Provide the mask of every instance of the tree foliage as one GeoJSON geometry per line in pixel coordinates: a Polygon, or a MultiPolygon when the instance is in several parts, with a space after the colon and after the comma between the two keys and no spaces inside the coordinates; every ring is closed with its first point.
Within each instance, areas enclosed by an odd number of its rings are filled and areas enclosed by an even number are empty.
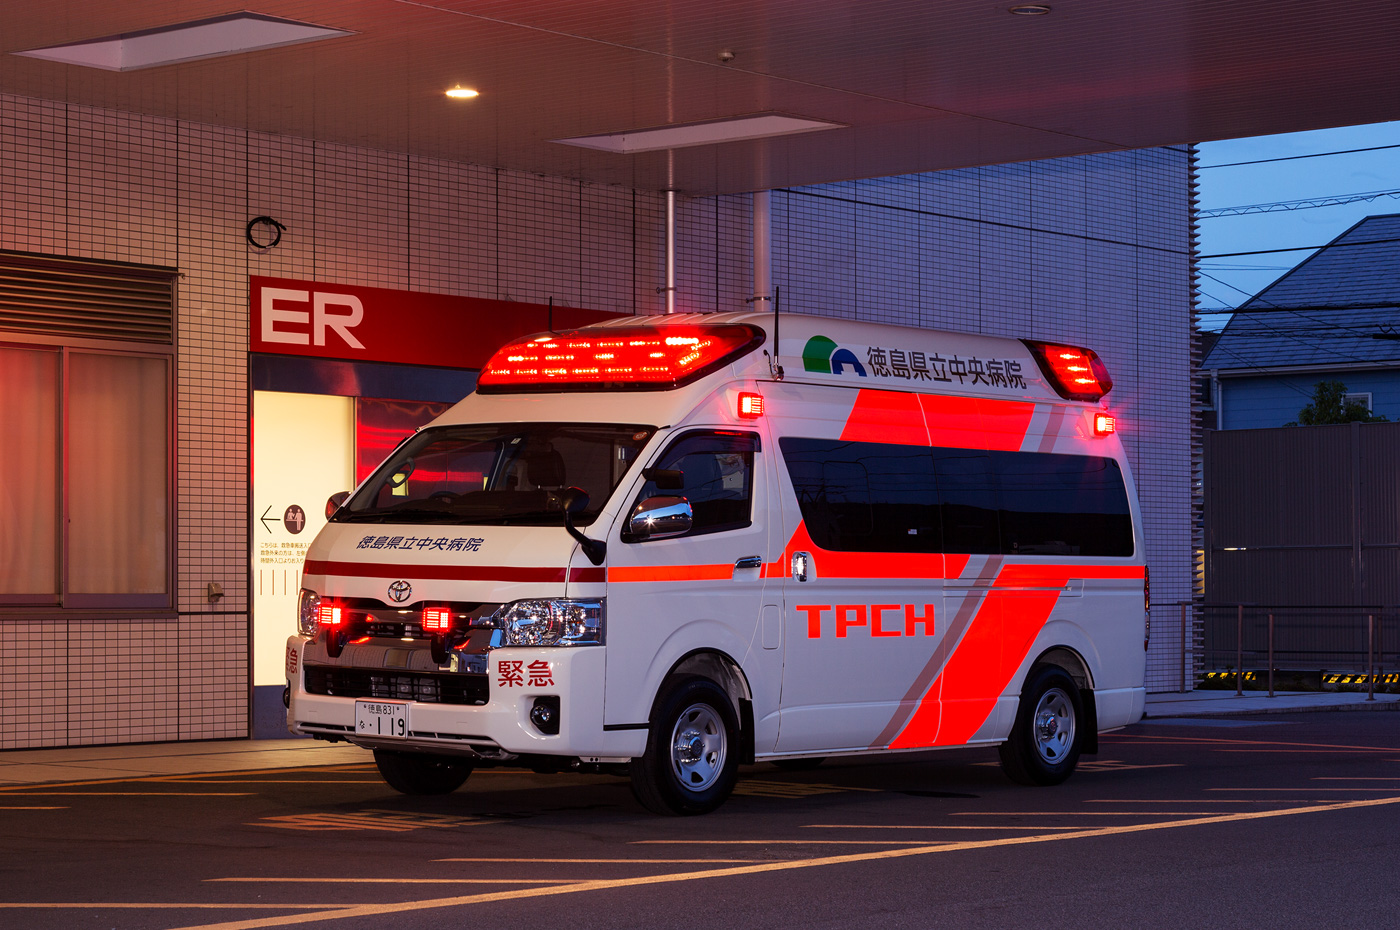
{"type": "Polygon", "coordinates": [[[1362,402],[1355,400],[1345,400],[1347,387],[1341,380],[1324,380],[1316,383],[1311,402],[1299,411],[1298,421],[1287,425],[1319,425],[1355,422],[1387,422],[1386,416],[1372,414],[1362,402]]]}

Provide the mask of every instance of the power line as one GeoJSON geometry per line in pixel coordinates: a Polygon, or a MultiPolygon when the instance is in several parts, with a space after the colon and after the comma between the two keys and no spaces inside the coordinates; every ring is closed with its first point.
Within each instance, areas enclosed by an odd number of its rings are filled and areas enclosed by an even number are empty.
{"type": "Polygon", "coordinates": [[[1362,148],[1279,157],[1215,165],[1196,165],[1197,170],[1252,165],[1337,155],[1392,149],[1400,148],[1400,144],[1385,145],[1362,148]]]}
{"type": "Polygon", "coordinates": [[[1227,216],[1289,211],[1341,205],[1358,202],[1369,202],[1385,197],[1393,197],[1400,196],[1400,190],[1386,190],[1310,198],[1288,201],[1209,209],[1197,211],[1197,218],[1213,218],[1227,216]]]}
{"type": "Polygon", "coordinates": [[[1400,241],[1400,237],[1375,240],[1368,240],[1356,242],[1334,242],[1313,246],[1258,250],[1230,253],[1219,253],[1211,255],[1197,255],[1198,260],[1266,254],[1271,254],[1322,249],[1328,249],[1357,246],[1394,243],[1400,241]]]}

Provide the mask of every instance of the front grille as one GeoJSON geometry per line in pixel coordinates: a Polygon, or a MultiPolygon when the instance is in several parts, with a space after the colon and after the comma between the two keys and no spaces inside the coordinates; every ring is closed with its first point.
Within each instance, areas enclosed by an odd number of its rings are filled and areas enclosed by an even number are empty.
{"type": "Polygon", "coordinates": [[[488,703],[488,676],[482,674],[418,672],[308,665],[305,669],[305,690],[311,694],[352,698],[367,698],[461,705],[484,705],[488,703]]]}

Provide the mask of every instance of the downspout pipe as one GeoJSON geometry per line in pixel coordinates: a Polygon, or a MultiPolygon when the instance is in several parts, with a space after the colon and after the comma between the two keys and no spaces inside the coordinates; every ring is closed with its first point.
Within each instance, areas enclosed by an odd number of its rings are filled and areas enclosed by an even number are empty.
{"type": "Polygon", "coordinates": [[[676,190],[666,190],[665,195],[665,306],[664,313],[669,314],[675,313],[676,241],[676,190]]]}
{"type": "Polygon", "coordinates": [[[752,269],[753,291],[751,302],[755,311],[772,309],[772,274],[771,241],[772,226],[771,219],[771,191],[763,190],[752,193],[752,269]]]}

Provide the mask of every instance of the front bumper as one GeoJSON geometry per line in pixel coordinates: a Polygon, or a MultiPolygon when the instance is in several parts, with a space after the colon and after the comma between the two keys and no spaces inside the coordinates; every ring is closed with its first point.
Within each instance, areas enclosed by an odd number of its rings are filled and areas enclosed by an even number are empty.
{"type": "Polygon", "coordinates": [[[552,756],[592,762],[615,762],[642,755],[647,733],[643,730],[604,731],[603,724],[603,686],[607,647],[506,647],[489,652],[484,703],[451,703],[407,699],[381,690],[357,699],[405,703],[408,707],[408,734],[406,738],[371,738],[355,733],[355,697],[307,692],[307,665],[334,671],[392,673],[392,669],[365,667],[351,651],[332,661],[313,643],[296,635],[288,639],[287,673],[289,688],[288,727],[291,733],[343,739],[366,748],[416,750],[504,762],[520,756],[552,756]],[[559,702],[559,733],[543,733],[529,718],[537,697],[556,696],[559,702]]]}

